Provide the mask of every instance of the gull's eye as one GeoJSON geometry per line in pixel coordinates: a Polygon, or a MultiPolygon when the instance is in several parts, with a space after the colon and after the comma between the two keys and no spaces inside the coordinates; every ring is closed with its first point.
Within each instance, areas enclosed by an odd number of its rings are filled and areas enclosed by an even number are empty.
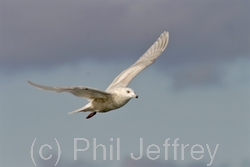
{"type": "Polygon", "coordinates": [[[127,93],[130,93],[130,91],[127,91],[127,93]]]}

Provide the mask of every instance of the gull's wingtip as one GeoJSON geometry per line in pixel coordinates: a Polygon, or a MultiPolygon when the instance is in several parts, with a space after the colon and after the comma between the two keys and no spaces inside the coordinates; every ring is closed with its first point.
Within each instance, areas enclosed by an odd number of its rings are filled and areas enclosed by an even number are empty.
{"type": "Polygon", "coordinates": [[[30,84],[31,84],[33,83],[29,80],[26,81],[30,84]]]}
{"type": "Polygon", "coordinates": [[[38,85],[28,80],[27,81],[28,83],[33,86],[40,89],[45,89],[41,87],[43,86],[39,85],[38,85]]]}
{"type": "Polygon", "coordinates": [[[164,46],[162,50],[163,51],[164,51],[168,44],[169,40],[169,32],[168,31],[164,31],[159,38],[161,38],[164,42],[165,40],[164,45],[164,46]]]}
{"type": "Polygon", "coordinates": [[[160,36],[159,38],[163,38],[167,39],[168,42],[169,36],[169,32],[168,31],[164,31],[160,36]]]}
{"type": "Polygon", "coordinates": [[[167,30],[166,35],[169,41],[169,32],[167,30]]]}
{"type": "Polygon", "coordinates": [[[165,31],[161,34],[167,35],[165,36],[169,37],[169,32],[168,31],[165,31]]]}
{"type": "Polygon", "coordinates": [[[31,85],[34,86],[36,85],[29,80],[26,81],[31,85]]]}

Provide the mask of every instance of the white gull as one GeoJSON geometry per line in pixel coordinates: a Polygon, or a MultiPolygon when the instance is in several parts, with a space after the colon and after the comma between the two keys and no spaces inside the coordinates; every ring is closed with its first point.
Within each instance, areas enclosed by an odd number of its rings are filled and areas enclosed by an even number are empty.
{"type": "Polygon", "coordinates": [[[38,88],[49,91],[62,92],[67,92],[71,93],[76,96],[81,97],[87,98],[90,102],[83,107],[68,113],[71,114],[81,112],[87,112],[87,111],[91,112],[86,118],[90,118],[94,116],[98,112],[102,113],[107,112],[111,110],[117,109],[123,106],[132,98],[138,98],[133,89],[127,87],[129,84],[137,74],[150,65],[158,58],[165,49],[168,43],[169,39],[169,32],[163,32],[154,44],[131,66],[119,74],[113,81],[105,91],[100,90],[93,88],[81,86],[71,87],[58,87],[44,86],[36,84],[30,81],[27,82],[38,88]]]}

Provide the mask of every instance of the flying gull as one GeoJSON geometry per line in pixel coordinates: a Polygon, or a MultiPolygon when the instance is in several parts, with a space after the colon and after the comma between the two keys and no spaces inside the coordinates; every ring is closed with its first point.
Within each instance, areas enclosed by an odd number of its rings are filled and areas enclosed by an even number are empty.
{"type": "Polygon", "coordinates": [[[81,112],[91,112],[86,118],[88,119],[94,116],[98,112],[102,113],[107,112],[111,110],[117,109],[123,106],[132,98],[138,98],[138,96],[133,89],[127,87],[129,84],[137,74],[150,65],[158,58],[165,49],[168,43],[169,39],[169,33],[165,31],[160,36],[154,44],[131,66],[120,73],[113,81],[108,87],[105,91],[100,90],[93,88],[81,86],[71,87],[58,87],[44,86],[36,84],[30,81],[28,83],[40,89],[57,92],[67,92],[71,93],[76,96],[86,98],[90,101],[85,106],[69,113],[70,114],[81,112]]]}

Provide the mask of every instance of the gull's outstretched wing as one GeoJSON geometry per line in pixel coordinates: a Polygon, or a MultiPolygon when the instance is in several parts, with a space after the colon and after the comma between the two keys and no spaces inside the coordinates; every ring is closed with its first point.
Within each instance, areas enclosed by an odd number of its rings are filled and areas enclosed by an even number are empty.
{"type": "Polygon", "coordinates": [[[168,43],[169,39],[169,33],[167,32],[163,32],[157,40],[141,57],[131,66],[119,74],[113,81],[106,90],[107,91],[109,91],[115,87],[119,86],[120,87],[127,87],[127,86],[132,80],[136,75],[148,66],[152,64],[161,54],[165,49],[168,43]]]}
{"type": "Polygon", "coordinates": [[[44,86],[33,83],[30,81],[28,81],[28,83],[37,88],[49,91],[60,92],[67,92],[71,93],[76,96],[81,97],[87,98],[88,99],[105,98],[106,98],[111,95],[110,93],[103,91],[92,88],[80,86],[74,87],[58,87],[44,86]]]}

